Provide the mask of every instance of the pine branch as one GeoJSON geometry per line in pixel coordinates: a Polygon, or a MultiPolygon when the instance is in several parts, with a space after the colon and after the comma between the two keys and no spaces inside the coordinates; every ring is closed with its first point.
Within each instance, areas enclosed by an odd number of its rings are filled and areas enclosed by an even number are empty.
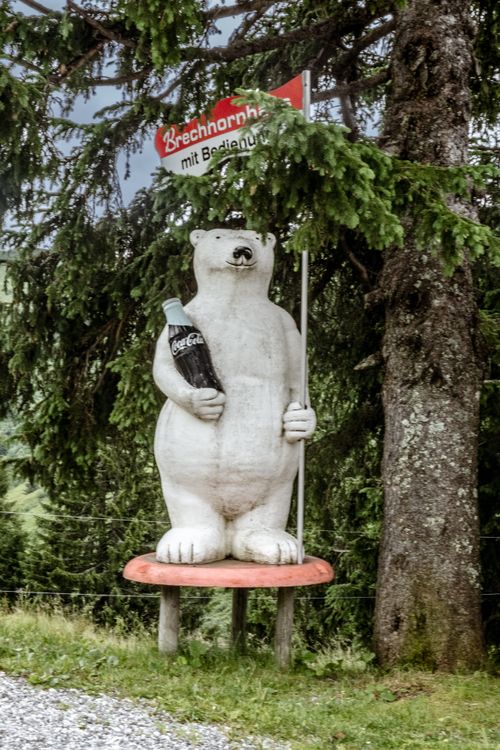
{"type": "Polygon", "coordinates": [[[2,52],[0,56],[4,59],[21,66],[27,69],[38,73],[41,75],[45,75],[45,72],[41,68],[30,62],[13,56],[7,53],[2,52]]]}
{"type": "MultiPolygon", "coordinates": [[[[229,62],[251,55],[278,49],[288,44],[329,37],[329,43],[338,42],[343,36],[353,33],[358,33],[365,27],[379,18],[380,14],[375,10],[367,10],[363,8],[357,8],[343,19],[338,16],[333,16],[313,24],[289,31],[279,35],[275,34],[252,40],[246,43],[239,42],[223,47],[204,48],[194,47],[187,47],[182,50],[185,60],[203,59],[207,62],[229,62]]],[[[356,41],[341,60],[340,64],[345,67],[351,59],[355,59],[362,50],[384,36],[392,30],[395,22],[391,20],[378,26],[367,34],[356,41]]]]}
{"type": "Polygon", "coordinates": [[[52,10],[34,0],[20,0],[23,4],[45,15],[61,15],[59,11],[52,10]]]}
{"type": "Polygon", "coordinates": [[[49,83],[56,85],[59,85],[65,81],[70,76],[79,69],[83,67],[101,51],[105,43],[105,40],[99,40],[94,46],[81,56],[71,63],[69,67],[61,66],[59,75],[53,73],[48,79],[49,83]]]}
{"type": "Polygon", "coordinates": [[[80,16],[93,28],[102,36],[115,43],[134,49],[136,45],[128,39],[125,38],[108,28],[104,26],[94,18],[83,8],[79,6],[72,0],[67,0],[67,6],[80,16]]]}
{"type": "Polygon", "coordinates": [[[241,24],[235,28],[228,40],[229,47],[238,42],[246,36],[257,22],[266,12],[267,8],[263,8],[256,11],[243,20],[241,24]]]}
{"type": "Polygon", "coordinates": [[[488,145],[479,145],[473,144],[470,148],[471,151],[480,151],[484,153],[500,154],[500,146],[488,145]]]}
{"type": "Polygon", "coordinates": [[[369,77],[355,81],[340,84],[333,88],[317,92],[312,94],[311,99],[312,103],[317,103],[337,97],[356,94],[384,83],[390,79],[390,72],[388,67],[369,77]]]}
{"type": "MultiPolygon", "coordinates": [[[[182,50],[183,56],[185,60],[203,59],[207,62],[229,62],[251,55],[278,49],[290,44],[309,40],[313,38],[317,40],[331,35],[334,40],[339,40],[345,35],[359,30],[361,24],[374,19],[370,17],[354,15],[346,20],[343,26],[337,17],[332,17],[312,25],[301,27],[279,35],[274,34],[244,43],[240,41],[236,44],[223,47],[204,48],[194,47],[187,47],[182,50]]],[[[377,27],[378,32],[382,27],[377,27]]]]}
{"type": "Polygon", "coordinates": [[[165,98],[169,96],[177,87],[181,85],[183,77],[188,70],[190,65],[185,64],[177,77],[162,91],[158,94],[153,97],[156,100],[160,100],[165,98]]]}
{"type": "Polygon", "coordinates": [[[340,56],[334,64],[333,68],[335,75],[339,76],[357,59],[360,53],[387,35],[395,29],[396,22],[393,18],[376,27],[363,36],[356,40],[347,51],[340,56]]]}
{"type": "Polygon", "coordinates": [[[86,79],[85,83],[90,86],[99,86],[118,85],[144,79],[151,73],[153,69],[152,66],[147,66],[146,68],[131,74],[107,78],[90,78],[86,79]]]}
{"type": "MultiPolygon", "coordinates": [[[[321,296],[333,277],[340,267],[341,263],[341,254],[331,253],[326,260],[320,276],[317,282],[313,286],[310,294],[311,302],[315,301],[321,296]]],[[[296,315],[299,312],[297,308],[296,315]]]]}
{"type": "Polygon", "coordinates": [[[216,6],[208,10],[204,13],[204,17],[208,20],[216,20],[222,18],[234,16],[249,12],[258,11],[265,11],[277,3],[278,0],[243,0],[231,6],[216,6]]]}
{"type": "Polygon", "coordinates": [[[340,95],[340,105],[341,113],[344,125],[348,128],[350,132],[347,137],[352,142],[359,140],[360,128],[356,118],[351,93],[344,93],[340,95]]]}
{"type": "Polygon", "coordinates": [[[360,361],[358,364],[353,367],[354,371],[360,371],[375,367],[379,367],[384,363],[383,355],[381,351],[377,351],[360,361]]]}
{"type": "Polygon", "coordinates": [[[368,272],[365,266],[359,260],[352,251],[344,247],[344,249],[347,249],[347,255],[349,259],[352,264],[358,271],[363,282],[367,287],[371,288],[371,283],[369,277],[368,272]]]}

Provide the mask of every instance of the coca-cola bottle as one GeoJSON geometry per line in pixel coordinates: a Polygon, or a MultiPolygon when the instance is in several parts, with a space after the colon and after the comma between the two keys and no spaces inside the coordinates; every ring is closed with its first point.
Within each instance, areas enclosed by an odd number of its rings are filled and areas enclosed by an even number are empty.
{"type": "Polygon", "coordinates": [[[177,370],[182,374],[186,381],[196,388],[213,388],[222,392],[223,388],[214,370],[208,347],[202,334],[192,323],[184,310],[181,301],[177,298],[172,298],[165,301],[162,305],[167,320],[169,343],[177,370]]]}

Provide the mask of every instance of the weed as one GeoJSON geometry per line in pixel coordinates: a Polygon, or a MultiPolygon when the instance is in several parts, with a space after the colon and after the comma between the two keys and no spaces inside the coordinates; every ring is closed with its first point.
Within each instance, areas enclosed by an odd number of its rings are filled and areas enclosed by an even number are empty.
{"type": "Polygon", "coordinates": [[[372,667],[376,655],[357,644],[349,644],[343,641],[339,641],[317,653],[313,653],[306,651],[301,652],[297,660],[297,664],[301,663],[306,669],[318,677],[337,678],[341,676],[353,676],[368,672],[372,667]]]}

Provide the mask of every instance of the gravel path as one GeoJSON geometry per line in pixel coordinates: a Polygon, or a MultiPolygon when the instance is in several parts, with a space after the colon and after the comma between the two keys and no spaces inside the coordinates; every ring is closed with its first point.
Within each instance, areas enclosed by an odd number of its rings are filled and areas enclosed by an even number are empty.
{"type": "Polygon", "coordinates": [[[145,701],[137,703],[127,699],[119,699],[104,695],[92,696],[76,689],[42,689],[32,686],[23,678],[13,678],[0,671],[0,750],[241,750],[288,750],[288,745],[279,744],[267,739],[253,738],[238,742],[231,742],[220,729],[214,726],[195,723],[180,723],[164,712],[157,711],[145,701]]]}

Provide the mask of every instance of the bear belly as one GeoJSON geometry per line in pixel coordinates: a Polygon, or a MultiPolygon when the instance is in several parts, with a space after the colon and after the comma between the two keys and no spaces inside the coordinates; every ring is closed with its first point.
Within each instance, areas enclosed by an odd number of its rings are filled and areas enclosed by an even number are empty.
{"type": "Polygon", "coordinates": [[[214,487],[221,502],[221,512],[227,517],[232,517],[264,503],[275,493],[276,489],[292,482],[297,469],[298,453],[297,446],[288,444],[283,436],[282,418],[287,404],[287,395],[284,388],[272,383],[252,383],[244,379],[238,383],[233,383],[228,387],[225,410],[216,428],[218,437],[217,470],[214,474],[214,487]]]}
{"type": "Polygon", "coordinates": [[[297,445],[291,445],[283,439],[282,418],[287,402],[287,389],[278,387],[274,384],[253,383],[243,380],[226,385],[227,400],[223,414],[217,423],[206,422],[191,415],[172,402],[166,401],[158,422],[155,444],[155,452],[167,500],[180,489],[201,497],[226,518],[233,518],[265,502],[277,488],[292,482],[297,470],[298,452],[297,445]]]}

